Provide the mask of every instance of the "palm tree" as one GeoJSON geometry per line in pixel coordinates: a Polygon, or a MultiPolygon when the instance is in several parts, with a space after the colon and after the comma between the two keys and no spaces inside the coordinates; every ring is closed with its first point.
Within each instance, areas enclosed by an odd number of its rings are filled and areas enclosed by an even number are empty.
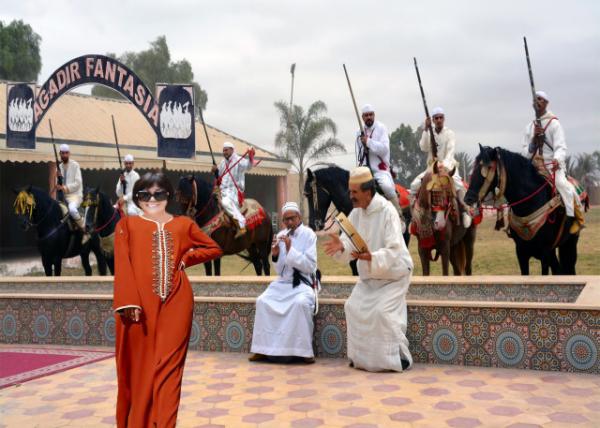
{"type": "Polygon", "coordinates": [[[593,154],[587,153],[579,153],[576,157],[576,166],[574,170],[575,176],[582,184],[587,185],[592,181],[592,178],[596,169],[596,163],[593,154]]]}
{"type": "MultiPolygon", "coordinates": [[[[299,173],[299,194],[303,195],[304,175],[306,170],[325,157],[335,152],[346,152],[345,146],[336,138],[337,128],[333,120],[325,116],[327,112],[327,105],[321,101],[316,101],[310,105],[305,114],[303,107],[295,105],[291,109],[289,104],[283,101],[279,101],[274,104],[280,115],[280,122],[281,128],[275,136],[275,146],[285,158],[291,161],[293,168],[299,173]]],[[[304,213],[304,197],[300,196],[300,210],[304,213]]]]}
{"type": "Polygon", "coordinates": [[[465,181],[468,181],[473,167],[473,159],[468,153],[464,152],[457,152],[455,155],[455,159],[459,162],[459,173],[465,181]]]}

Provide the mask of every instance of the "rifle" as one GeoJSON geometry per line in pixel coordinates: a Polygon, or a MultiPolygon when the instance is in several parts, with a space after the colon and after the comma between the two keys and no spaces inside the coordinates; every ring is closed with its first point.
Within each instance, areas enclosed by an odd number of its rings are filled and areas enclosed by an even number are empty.
{"type": "MultiPolygon", "coordinates": [[[[57,171],[57,184],[63,186],[63,178],[59,167],[60,163],[59,161],[54,138],[53,129],[51,119],[48,119],[51,137],[55,159],[57,171]]],[[[59,201],[64,201],[64,192],[61,190],[56,190],[56,199],[59,201]]]]}
{"type": "MultiPolygon", "coordinates": [[[[353,105],[357,120],[359,125],[360,133],[361,138],[364,134],[365,135],[363,123],[359,114],[353,91],[347,70],[345,64],[343,64],[343,67],[348,85],[353,105]]],[[[364,146],[366,160],[368,158],[368,148],[364,146]]],[[[361,159],[357,159],[360,164],[361,159]]],[[[369,166],[368,161],[367,162],[367,166],[369,166]]],[[[356,151],[356,145],[355,148],[356,151]]]]}
{"type": "MultiPolygon", "coordinates": [[[[536,127],[542,128],[540,116],[536,107],[536,92],[528,48],[526,37],[523,37],[527,64],[531,90],[532,94],[532,98],[534,111],[536,116],[535,123],[536,127]]],[[[552,148],[546,139],[545,132],[540,135],[534,135],[534,143],[535,147],[533,151],[535,155],[535,149],[537,149],[539,155],[543,155],[543,147],[545,143],[548,147],[552,148]]]]}
{"type": "MultiPolygon", "coordinates": [[[[426,116],[426,117],[431,119],[429,113],[423,88],[416,57],[414,57],[414,64],[416,72],[420,90],[426,116]]],[[[437,160],[437,144],[435,140],[432,123],[429,127],[430,141],[431,151],[432,157],[434,164],[437,160]]]]}
{"type": "MultiPolygon", "coordinates": [[[[203,116],[202,110],[203,109],[199,108],[199,113],[202,123],[205,135],[208,145],[212,160],[213,167],[217,165],[216,164],[214,156],[206,126],[203,116]]],[[[213,174],[215,174],[215,178],[218,178],[218,170],[213,174]]]]}
{"type": "MultiPolygon", "coordinates": [[[[113,129],[115,140],[118,158],[120,170],[122,171],[122,175],[124,172],[121,159],[120,150],[118,140],[114,117],[115,116],[111,115],[113,129]]],[[[126,181],[121,181],[123,197],[124,196],[126,195],[126,191],[127,185],[126,181]]]]}

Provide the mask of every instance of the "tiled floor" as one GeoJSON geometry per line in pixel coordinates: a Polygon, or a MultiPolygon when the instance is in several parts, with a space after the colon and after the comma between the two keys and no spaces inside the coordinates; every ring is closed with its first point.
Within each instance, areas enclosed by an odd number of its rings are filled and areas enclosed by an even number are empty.
{"type": "MultiPolygon", "coordinates": [[[[371,373],[350,369],[344,360],[319,360],[313,365],[283,365],[264,363],[248,363],[246,355],[190,352],[187,360],[178,427],[220,426],[235,427],[393,427],[397,426],[416,427],[600,427],[600,376],[507,369],[484,369],[437,365],[418,365],[404,373],[371,373]]],[[[113,425],[116,390],[114,360],[107,360],[5,389],[0,391],[0,427],[100,427],[113,425]]]]}

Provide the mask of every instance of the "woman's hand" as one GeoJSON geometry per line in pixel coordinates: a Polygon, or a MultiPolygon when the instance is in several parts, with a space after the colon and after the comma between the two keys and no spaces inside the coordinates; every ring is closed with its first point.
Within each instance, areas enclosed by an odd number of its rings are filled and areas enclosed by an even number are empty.
{"type": "Polygon", "coordinates": [[[122,313],[121,316],[122,316],[134,322],[139,322],[141,317],[141,309],[137,308],[125,308],[122,313]]]}

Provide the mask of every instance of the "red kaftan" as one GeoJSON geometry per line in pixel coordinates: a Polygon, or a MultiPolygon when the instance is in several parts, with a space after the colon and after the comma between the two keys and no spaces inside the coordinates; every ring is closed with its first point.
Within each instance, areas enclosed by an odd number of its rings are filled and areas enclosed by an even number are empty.
{"type": "Polygon", "coordinates": [[[186,274],[178,268],[182,259],[187,267],[222,256],[222,249],[187,217],[175,217],[163,225],[142,216],[129,216],[122,219],[116,226],[115,251],[114,308],[116,321],[116,358],[118,385],[117,412],[117,426],[121,428],[175,427],[180,396],[181,384],[191,327],[193,308],[193,293],[186,274]],[[141,320],[137,323],[121,317],[118,312],[128,307],[141,307],[141,320]]]}

